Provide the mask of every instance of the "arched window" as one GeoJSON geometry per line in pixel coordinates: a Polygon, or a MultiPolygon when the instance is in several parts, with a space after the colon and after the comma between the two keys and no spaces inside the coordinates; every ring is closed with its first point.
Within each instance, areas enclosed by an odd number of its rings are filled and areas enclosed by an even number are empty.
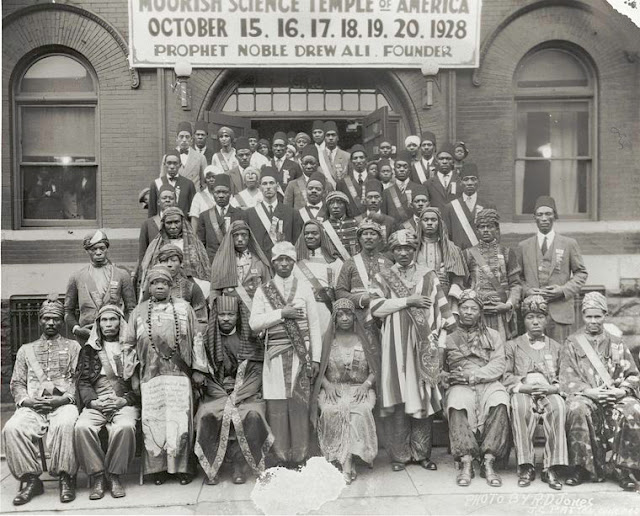
{"type": "Polygon", "coordinates": [[[516,215],[532,214],[536,198],[541,195],[550,195],[555,198],[559,215],[570,218],[589,218],[595,215],[594,120],[595,80],[591,68],[579,54],[566,48],[556,46],[534,50],[524,57],[517,67],[514,79],[514,85],[517,110],[515,180],[516,187],[515,210],[516,215]]]}
{"type": "Polygon", "coordinates": [[[21,226],[94,225],[98,216],[97,209],[98,187],[97,174],[98,168],[97,119],[97,82],[93,74],[79,58],[65,54],[49,54],[39,58],[28,67],[16,83],[14,92],[16,120],[14,137],[17,163],[16,194],[16,207],[21,226]]]}

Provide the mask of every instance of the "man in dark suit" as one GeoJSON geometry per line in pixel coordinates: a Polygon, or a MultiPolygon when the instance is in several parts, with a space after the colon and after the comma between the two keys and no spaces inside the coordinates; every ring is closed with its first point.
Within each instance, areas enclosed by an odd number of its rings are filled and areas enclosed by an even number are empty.
{"type": "Polygon", "coordinates": [[[549,319],[546,335],[563,345],[570,333],[575,317],[574,298],[580,291],[588,276],[577,242],[571,238],[556,234],[553,228],[557,215],[555,201],[552,197],[542,196],[535,202],[534,217],[538,230],[537,234],[519,243],[519,255],[523,278],[524,296],[540,294],[548,303],[549,319]]]}
{"type": "Polygon", "coordinates": [[[366,151],[362,145],[357,144],[352,147],[350,161],[351,171],[343,176],[336,184],[336,190],[342,192],[348,197],[350,210],[353,217],[363,214],[367,210],[363,204],[364,192],[364,185],[368,178],[368,173],[366,169],[367,159],[366,151]]]}
{"type": "MultiPolygon", "coordinates": [[[[369,178],[365,184],[365,202],[366,210],[365,217],[378,223],[384,230],[383,240],[386,242],[391,234],[400,228],[399,221],[385,214],[381,211],[381,207],[383,200],[383,186],[381,182],[373,178],[369,178]]],[[[387,249],[384,244],[381,249],[387,249]]]]}
{"type": "Polygon", "coordinates": [[[202,119],[195,122],[194,127],[193,148],[205,157],[207,165],[210,165],[212,158],[216,151],[214,147],[214,141],[208,138],[208,123],[202,119]]]}
{"type": "Polygon", "coordinates": [[[228,174],[219,174],[215,176],[215,181],[213,191],[213,195],[216,206],[201,213],[197,219],[197,227],[196,232],[199,239],[205,247],[211,264],[224,236],[228,230],[232,221],[238,220],[242,218],[242,210],[229,205],[231,194],[231,183],[228,174]]]}
{"type": "Polygon", "coordinates": [[[325,145],[320,158],[320,164],[329,184],[334,187],[336,182],[344,177],[348,170],[350,159],[350,154],[338,147],[339,138],[337,124],[333,121],[327,121],[324,125],[324,137],[325,145]]]}
{"type": "Polygon", "coordinates": [[[411,203],[414,192],[421,188],[420,183],[413,182],[410,178],[411,156],[410,152],[406,150],[399,150],[394,163],[395,177],[395,184],[383,191],[381,210],[399,223],[404,222],[412,216],[411,203]]]}
{"type": "Polygon", "coordinates": [[[478,213],[485,208],[493,207],[478,199],[478,188],[479,182],[477,165],[471,163],[464,163],[461,175],[462,195],[458,198],[445,205],[442,211],[443,218],[448,230],[449,238],[462,250],[472,247],[478,244],[479,240],[479,235],[476,227],[475,220],[478,213]]]}
{"type": "Polygon", "coordinates": [[[411,180],[421,184],[426,184],[427,180],[436,174],[437,164],[435,157],[436,147],[436,136],[430,131],[425,131],[422,135],[422,139],[420,145],[420,150],[418,156],[412,163],[411,180]]]}
{"type": "Polygon", "coordinates": [[[285,157],[287,142],[287,135],[283,132],[276,132],[273,137],[272,147],[273,157],[270,165],[277,170],[277,175],[276,180],[279,187],[279,191],[283,196],[289,182],[294,180],[302,175],[300,167],[296,162],[285,157]]]}
{"type": "Polygon", "coordinates": [[[181,168],[180,153],[176,149],[171,149],[164,155],[164,168],[166,173],[152,182],[150,186],[150,191],[148,212],[148,216],[152,217],[158,213],[158,198],[161,188],[165,185],[170,185],[174,190],[176,194],[176,206],[180,208],[185,214],[188,213],[193,199],[196,193],[196,188],[193,182],[179,174],[181,168]]]}
{"type": "Polygon", "coordinates": [[[251,165],[252,153],[251,154],[249,139],[246,137],[237,137],[235,144],[235,164],[229,168],[228,173],[231,179],[231,192],[234,196],[245,188],[243,182],[244,170],[251,165]]]}
{"type": "Polygon", "coordinates": [[[193,130],[190,122],[182,122],[178,124],[176,140],[177,145],[176,149],[179,153],[180,163],[180,175],[192,181],[197,191],[205,187],[204,174],[204,170],[207,165],[207,161],[204,155],[197,151],[193,147],[193,130]]]}
{"type": "Polygon", "coordinates": [[[436,157],[438,163],[436,175],[428,180],[426,184],[429,195],[431,206],[442,210],[444,206],[460,195],[459,175],[453,169],[453,146],[447,143],[442,149],[438,151],[436,157]]]}
{"type": "Polygon", "coordinates": [[[277,196],[277,187],[276,172],[268,166],[264,168],[260,181],[260,188],[264,201],[243,212],[243,218],[249,225],[259,245],[267,257],[271,259],[271,250],[277,241],[296,242],[302,228],[302,220],[298,212],[291,207],[278,201],[277,196]]]}
{"type": "MultiPolygon", "coordinates": [[[[304,147],[300,152],[300,160],[302,164],[302,168],[303,174],[299,177],[289,183],[286,189],[284,197],[284,203],[292,207],[296,210],[300,210],[307,205],[307,186],[311,176],[318,172],[318,156],[316,146],[311,144],[304,147]]],[[[326,185],[325,191],[333,191],[332,185],[326,185]]]]}

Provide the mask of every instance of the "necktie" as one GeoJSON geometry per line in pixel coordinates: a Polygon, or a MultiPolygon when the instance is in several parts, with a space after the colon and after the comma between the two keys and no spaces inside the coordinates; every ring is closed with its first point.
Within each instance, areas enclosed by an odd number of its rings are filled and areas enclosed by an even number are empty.
{"type": "Polygon", "coordinates": [[[405,193],[406,185],[404,182],[398,182],[398,186],[402,194],[404,194],[405,193]]]}
{"type": "Polygon", "coordinates": [[[276,162],[277,169],[280,171],[282,166],[282,160],[280,159],[279,158],[276,162]]]}
{"type": "Polygon", "coordinates": [[[274,209],[273,211],[273,207],[270,203],[268,206],[269,210],[269,216],[271,220],[273,217],[274,209]]]}
{"type": "Polygon", "coordinates": [[[445,189],[448,187],[449,181],[449,175],[443,175],[443,185],[445,189]]]}
{"type": "Polygon", "coordinates": [[[547,241],[547,237],[545,236],[541,247],[541,251],[543,256],[546,255],[548,248],[547,241]]]}
{"type": "Polygon", "coordinates": [[[470,211],[472,212],[474,207],[472,198],[470,197],[465,197],[465,202],[469,210],[470,211]]]}
{"type": "Polygon", "coordinates": [[[358,183],[361,185],[363,185],[364,182],[362,176],[362,172],[358,172],[358,183]]]}

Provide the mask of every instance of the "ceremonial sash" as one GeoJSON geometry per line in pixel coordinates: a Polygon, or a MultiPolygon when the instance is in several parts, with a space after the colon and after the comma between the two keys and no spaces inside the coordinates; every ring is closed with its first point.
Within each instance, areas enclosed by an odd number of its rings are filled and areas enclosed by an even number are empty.
{"type": "Polygon", "coordinates": [[[217,152],[216,155],[225,173],[229,174],[230,169],[225,157],[223,156],[221,152],[217,152]]]}
{"type": "Polygon", "coordinates": [[[475,247],[469,249],[469,252],[479,265],[482,271],[487,277],[495,291],[497,292],[500,298],[503,303],[507,301],[508,295],[505,289],[498,279],[493,273],[484,257],[483,257],[481,252],[475,247]]]}
{"type": "Polygon", "coordinates": [[[346,175],[343,179],[347,188],[359,213],[363,211],[361,201],[360,199],[361,195],[358,195],[357,191],[352,179],[350,175],[346,175]]]}
{"type": "Polygon", "coordinates": [[[322,225],[333,244],[344,260],[350,259],[350,255],[342,243],[338,235],[328,219],[322,223],[322,225]]]}
{"type": "Polygon", "coordinates": [[[472,246],[476,246],[478,243],[478,239],[468,220],[459,200],[460,199],[454,199],[451,204],[458,219],[464,231],[472,246]]]}
{"type": "Polygon", "coordinates": [[[109,284],[101,298],[94,280],[91,275],[87,273],[84,284],[87,291],[96,308],[99,309],[110,301],[112,300],[112,294],[114,294],[113,298],[114,302],[116,301],[118,296],[116,296],[119,285],[119,281],[113,281],[115,271],[115,267],[111,263],[106,266],[111,267],[111,271],[109,280],[109,284]]]}
{"type": "Polygon", "coordinates": [[[217,217],[217,211],[215,207],[209,211],[209,215],[210,221],[217,239],[220,244],[224,238],[224,234],[221,229],[218,222],[217,217]]]}
{"type": "Polygon", "coordinates": [[[53,395],[55,388],[53,382],[48,379],[36,357],[33,344],[23,346],[25,350],[25,357],[28,364],[38,379],[39,380],[41,389],[39,395],[45,394],[53,395]]]}
{"type": "Polygon", "coordinates": [[[240,208],[244,210],[248,208],[248,205],[243,197],[242,193],[244,191],[239,192],[234,196],[240,208]]]}
{"type": "Polygon", "coordinates": [[[207,205],[207,209],[210,209],[215,207],[216,205],[215,201],[208,195],[205,192],[208,190],[205,188],[206,189],[201,192],[202,196],[202,197],[205,201],[207,205]]]}
{"type": "Polygon", "coordinates": [[[325,154],[326,150],[324,151],[320,151],[319,153],[320,167],[327,181],[335,190],[336,182],[331,173],[328,167],[329,167],[326,161],[327,155],[325,154]]]}
{"type": "Polygon", "coordinates": [[[596,372],[600,377],[608,388],[612,388],[614,386],[614,382],[611,376],[602,363],[599,357],[587,339],[585,335],[581,333],[576,336],[576,340],[584,352],[596,372]]]}
{"type": "Polygon", "coordinates": [[[353,258],[355,265],[365,290],[369,292],[370,283],[366,268],[361,254],[356,254],[353,258]]]}
{"type": "Polygon", "coordinates": [[[265,206],[261,202],[260,206],[256,206],[256,211],[267,233],[271,240],[274,245],[277,241],[276,227],[279,220],[276,216],[270,221],[267,214],[265,206]]]}
{"type": "Polygon", "coordinates": [[[118,397],[122,397],[125,393],[124,387],[122,383],[114,372],[110,362],[106,351],[104,347],[96,351],[97,352],[105,372],[105,375],[111,386],[114,391],[118,397]]]}
{"type": "Polygon", "coordinates": [[[247,290],[246,289],[242,283],[239,283],[236,287],[236,291],[238,295],[249,311],[250,313],[252,309],[252,300],[248,294],[247,290]]]}
{"type": "Polygon", "coordinates": [[[308,208],[304,206],[304,208],[299,209],[299,213],[302,219],[305,223],[313,219],[308,208]]]}
{"type": "MultiPolygon", "coordinates": [[[[300,261],[296,264],[305,277],[310,283],[313,289],[315,294],[320,298],[330,312],[334,309],[332,305],[333,301],[325,289],[321,284],[319,280],[313,273],[309,268],[303,261],[300,261]]],[[[332,270],[327,268],[329,274],[332,270]]],[[[330,277],[328,273],[329,281],[330,284],[330,277]]]]}
{"type": "Polygon", "coordinates": [[[399,188],[396,184],[394,187],[390,188],[389,192],[395,207],[398,212],[399,216],[404,219],[408,218],[412,215],[407,214],[406,207],[402,203],[399,197],[398,192],[399,188]]]}
{"type": "Polygon", "coordinates": [[[427,179],[422,161],[423,160],[419,160],[415,162],[417,166],[415,167],[414,168],[420,181],[422,184],[426,183],[427,179]]]}
{"type": "Polygon", "coordinates": [[[409,219],[405,220],[402,224],[404,228],[411,230],[415,230],[416,228],[412,223],[412,218],[410,217],[409,219]]]}

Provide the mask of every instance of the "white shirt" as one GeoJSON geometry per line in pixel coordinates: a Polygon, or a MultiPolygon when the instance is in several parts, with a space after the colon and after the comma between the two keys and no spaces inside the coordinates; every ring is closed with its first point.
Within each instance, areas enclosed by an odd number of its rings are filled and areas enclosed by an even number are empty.
{"type": "Polygon", "coordinates": [[[358,180],[359,182],[360,178],[361,178],[363,182],[366,182],[367,180],[368,174],[366,170],[362,172],[358,172],[354,170],[354,176],[357,182],[358,180]]]}
{"type": "Polygon", "coordinates": [[[250,165],[260,170],[261,167],[265,165],[269,165],[269,160],[263,155],[258,152],[254,152],[251,156],[250,161],[250,165]]]}
{"type": "Polygon", "coordinates": [[[451,180],[452,176],[452,172],[450,172],[446,175],[439,172],[438,171],[438,176],[439,180],[445,189],[447,188],[451,180]]]}
{"type": "Polygon", "coordinates": [[[315,205],[313,204],[308,203],[307,206],[308,209],[312,211],[313,211],[317,212],[313,214],[314,216],[318,214],[316,213],[322,208],[323,204],[321,201],[320,203],[315,205]]]}
{"type": "Polygon", "coordinates": [[[198,192],[197,192],[192,201],[189,212],[189,217],[199,217],[201,213],[210,209],[215,206],[216,206],[214,198],[207,188],[198,192]]]}
{"type": "Polygon", "coordinates": [[[396,184],[401,191],[401,192],[405,193],[406,189],[407,186],[410,179],[411,178],[408,178],[403,181],[400,181],[396,179],[396,184]]]}
{"type": "Polygon", "coordinates": [[[538,231],[537,235],[538,247],[541,250],[542,246],[545,236],[547,239],[547,248],[548,250],[551,246],[554,240],[555,236],[555,231],[552,229],[549,233],[545,235],[538,231]]]}
{"type": "Polygon", "coordinates": [[[218,206],[216,206],[216,210],[217,210],[219,216],[223,218],[226,216],[228,209],[228,204],[226,207],[222,208],[218,206]]]}
{"type": "Polygon", "coordinates": [[[467,206],[470,211],[473,211],[476,205],[477,201],[477,192],[471,196],[467,196],[467,195],[463,193],[463,200],[464,202],[467,206]]]}

